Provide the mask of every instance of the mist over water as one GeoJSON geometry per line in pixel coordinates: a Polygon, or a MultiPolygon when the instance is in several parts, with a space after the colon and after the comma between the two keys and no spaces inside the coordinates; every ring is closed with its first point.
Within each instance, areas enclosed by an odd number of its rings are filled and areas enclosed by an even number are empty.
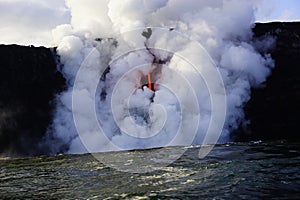
{"type": "MultiPolygon", "coordinates": [[[[52,31],[63,66],[61,70],[69,87],[57,97],[57,106],[53,123],[49,128],[44,142],[51,147],[52,152],[83,153],[89,151],[95,152],[128,149],[140,149],[173,145],[203,144],[212,118],[212,95],[219,95],[226,97],[226,113],[220,113],[215,122],[222,124],[222,115],[226,114],[225,122],[220,141],[227,141],[230,131],[235,130],[244,119],[243,105],[249,100],[251,87],[259,87],[271,72],[274,63],[268,54],[260,54],[253,40],[251,28],[254,22],[254,8],[251,2],[234,0],[198,1],[189,0],[125,1],[110,0],[104,1],[68,0],[67,4],[71,11],[72,17],[71,24],[60,25],[52,31]],[[205,79],[214,80],[215,75],[207,72],[210,67],[217,69],[222,78],[226,93],[222,94],[222,86],[217,82],[212,86],[214,89],[212,94],[205,79]],[[144,86],[140,79],[149,73],[153,73],[155,92],[144,86]],[[200,72],[212,77],[201,77],[189,61],[194,59],[199,65],[200,72]],[[195,44],[202,45],[203,49],[198,49],[195,44]],[[99,134],[99,126],[104,134],[99,134]],[[148,29],[148,27],[162,27],[148,29]]],[[[271,43],[267,40],[266,45],[271,43]]]]}

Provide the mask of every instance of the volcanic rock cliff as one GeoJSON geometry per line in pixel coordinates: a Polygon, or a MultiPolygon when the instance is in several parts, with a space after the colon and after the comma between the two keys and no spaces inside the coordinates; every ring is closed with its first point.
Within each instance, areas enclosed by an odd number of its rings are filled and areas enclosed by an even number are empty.
{"type": "Polygon", "coordinates": [[[4,152],[7,155],[26,154],[38,154],[37,150],[39,141],[44,135],[48,126],[51,122],[54,105],[53,101],[56,94],[64,89],[64,79],[60,73],[56,70],[56,65],[55,58],[51,50],[43,47],[28,47],[13,45],[0,45],[0,134],[0,154],[4,152]]]}
{"type": "MultiPolygon", "coordinates": [[[[0,147],[0,154],[5,153],[29,155],[34,155],[45,151],[37,145],[43,137],[52,119],[55,95],[63,90],[65,86],[65,81],[62,75],[57,71],[55,59],[56,55],[54,50],[41,47],[28,47],[13,45],[0,45],[0,147]]],[[[287,139],[299,139],[300,137],[297,131],[300,120],[299,114],[300,108],[300,63],[299,59],[300,55],[300,23],[278,23],[257,24],[253,29],[256,38],[263,38],[266,36],[273,36],[276,42],[274,47],[270,52],[275,62],[275,67],[271,75],[267,80],[264,87],[252,90],[251,100],[245,106],[246,119],[252,122],[246,127],[242,127],[231,135],[235,141],[287,139]]]]}
{"type": "Polygon", "coordinates": [[[246,119],[250,120],[250,123],[246,129],[241,129],[233,134],[233,138],[237,141],[262,140],[269,140],[284,139],[299,140],[300,136],[298,132],[300,123],[300,23],[294,22],[286,23],[274,22],[272,23],[257,23],[253,30],[256,38],[268,36],[273,36],[276,42],[270,53],[275,62],[275,67],[265,83],[265,87],[258,89],[252,89],[251,99],[247,104],[245,108],[246,119]]]}

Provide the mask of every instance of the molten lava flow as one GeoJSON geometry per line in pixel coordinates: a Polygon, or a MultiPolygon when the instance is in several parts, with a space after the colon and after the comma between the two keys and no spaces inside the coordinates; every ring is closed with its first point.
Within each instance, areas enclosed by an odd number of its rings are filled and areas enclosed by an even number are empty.
{"type": "Polygon", "coordinates": [[[143,90],[144,89],[142,88],[146,86],[148,89],[153,91],[154,93],[158,89],[157,86],[156,81],[160,78],[161,72],[161,66],[157,65],[157,66],[146,74],[145,74],[141,72],[140,75],[140,83],[138,87],[139,88],[143,90]]]}
{"type": "Polygon", "coordinates": [[[149,71],[148,76],[148,88],[153,91],[151,80],[151,74],[149,71]]]}

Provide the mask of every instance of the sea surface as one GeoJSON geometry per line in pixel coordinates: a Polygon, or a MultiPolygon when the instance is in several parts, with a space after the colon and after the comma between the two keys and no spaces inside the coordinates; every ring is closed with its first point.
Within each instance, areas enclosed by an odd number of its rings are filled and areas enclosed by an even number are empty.
{"type": "Polygon", "coordinates": [[[78,155],[66,155],[46,156],[30,158],[0,158],[0,199],[267,199],[271,198],[280,199],[300,199],[300,143],[293,143],[284,141],[266,142],[235,143],[218,145],[203,159],[198,158],[199,147],[179,147],[134,151],[102,153],[96,155],[111,159],[112,165],[100,163],[92,154],[78,155]],[[184,154],[176,161],[167,165],[169,157],[184,150],[184,154]],[[156,159],[157,166],[147,164],[148,157],[154,155],[161,155],[161,159],[156,159]],[[123,172],[130,168],[138,169],[148,166],[147,170],[143,172],[123,172]],[[127,163],[121,164],[127,159],[127,163]],[[127,167],[122,169],[122,165],[127,167]]]}

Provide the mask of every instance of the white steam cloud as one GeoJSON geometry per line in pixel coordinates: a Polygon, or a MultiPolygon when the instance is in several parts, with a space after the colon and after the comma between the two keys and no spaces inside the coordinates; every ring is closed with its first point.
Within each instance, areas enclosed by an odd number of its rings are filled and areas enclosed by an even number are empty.
{"type": "MultiPolygon", "coordinates": [[[[273,63],[269,55],[260,55],[253,45],[253,41],[251,28],[255,20],[253,4],[247,1],[233,0],[216,0],[212,1],[200,0],[129,0],[125,1],[113,0],[98,1],[92,0],[67,0],[67,4],[71,11],[71,24],[60,25],[53,30],[54,40],[63,65],[61,70],[67,80],[68,89],[56,98],[58,103],[53,123],[47,134],[46,142],[50,145],[54,153],[65,150],[69,153],[84,153],[86,149],[79,138],[82,138],[92,151],[103,151],[116,150],[107,144],[107,138],[122,149],[150,148],[168,145],[180,125],[187,128],[188,136],[198,121],[197,108],[201,113],[200,126],[193,144],[202,144],[211,116],[211,102],[204,81],[198,78],[185,61],[174,54],[179,53],[189,58],[199,60],[204,71],[207,62],[201,52],[195,52],[193,46],[189,41],[197,41],[205,48],[213,60],[222,76],[226,90],[227,106],[226,120],[222,134],[221,141],[227,141],[231,130],[235,129],[244,118],[243,105],[250,99],[250,89],[261,85],[270,73],[273,63]],[[163,62],[154,64],[161,69],[156,82],[171,88],[159,87],[154,96],[152,91],[147,88],[139,89],[141,74],[146,74],[154,70],[152,65],[154,58],[163,62]],[[164,27],[171,30],[165,34],[160,35],[154,30],[149,38],[132,34],[128,34],[130,30],[147,30],[147,27],[164,27]],[[116,56],[128,49],[133,49],[139,46],[171,46],[175,52],[169,52],[145,49],[134,51],[119,58],[116,56]],[[90,116],[91,110],[84,105],[96,104],[95,108],[99,122],[106,136],[99,136],[96,130],[95,123],[90,116]],[[141,138],[151,136],[156,130],[161,130],[160,136],[155,136],[148,140],[143,140],[131,137],[130,133],[141,138]],[[81,123],[76,131],[72,112],[76,114],[81,123]],[[109,64],[111,68],[104,78],[101,74],[109,64]],[[172,31],[182,33],[188,40],[177,37],[172,31]],[[75,110],[72,106],[72,95],[77,98],[75,110]],[[76,77],[79,68],[85,76],[76,77]],[[193,91],[198,99],[196,105],[193,97],[193,91]],[[113,112],[110,104],[115,101],[119,102],[114,104],[113,112]],[[135,123],[140,126],[133,126],[133,117],[135,123]],[[100,82],[96,89],[94,84],[100,82]],[[131,97],[127,97],[129,93],[133,93],[131,97]],[[190,83],[193,89],[188,89],[190,83]],[[120,130],[121,126],[127,130],[120,130]],[[79,129],[81,135],[76,134],[79,129]],[[77,85],[74,87],[75,78],[77,85]],[[83,70],[79,67],[83,64],[83,70]]],[[[189,139],[182,137],[179,142],[171,145],[185,145],[189,143],[189,139]]]]}

